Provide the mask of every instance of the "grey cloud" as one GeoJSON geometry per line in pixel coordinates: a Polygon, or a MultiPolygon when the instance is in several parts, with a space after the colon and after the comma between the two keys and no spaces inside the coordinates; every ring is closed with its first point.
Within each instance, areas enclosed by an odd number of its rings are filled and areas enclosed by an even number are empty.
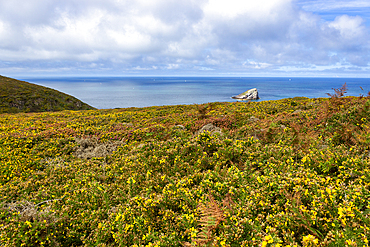
{"type": "Polygon", "coordinates": [[[153,2],[148,7],[147,5],[146,11],[152,14],[157,18],[164,22],[172,24],[182,22],[186,24],[193,23],[198,21],[202,19],[203,15],[203,10],[202,12],[201,6],[206,1],[202,0],[197,1],[195,0],[185,0],[181,1],[175,0],[169,0],[165,1],[163,0],[158,2],[153,2]]]}
{"type": "Polygon", "coordinates": [[[24,1],[20,0],[14,0],[10,1],[4,0],[0,0],[0,16],[2,20],[9,24],[13,24],[13,28],[20,25],[49,25],[53,18],[55,14],[55,9],[52,7],[56,4],[51,1],[33,0],[24,1]]]}
{"type": "Polygon", "coordinates": [[[149,71],[192,71],[241,72],[262,71],[279,72],[281,68],[295,67],[304,69],[319,66],[334,66],[348,65],[360,67],[369,66],[370,58],[369,28],[361,17],[341,15],[331,21],[324,21],[317,15],[298,8],[295,2],[287,0],[264,0],[264,4],[274,4],[271,9],[259,10],[254,5],[249,9],[234,15],[225,16],[217,12],[210,12],[205,9],[209,1],[204,0],[200,1],[191,0],[119,1],[79,0],[52,1],[30,0],[25,2],[20,0],[8,1],[0,0],[0,4],[5,7],[0,9],[0,50],[1,58],[0,69],[10,67],[3,62],[11,62],[12,66],[27,69],[44,67],[53,70],[60,68],[65,71],[69,68],[78,71],[98,70],[105,71],[149,71]]]}

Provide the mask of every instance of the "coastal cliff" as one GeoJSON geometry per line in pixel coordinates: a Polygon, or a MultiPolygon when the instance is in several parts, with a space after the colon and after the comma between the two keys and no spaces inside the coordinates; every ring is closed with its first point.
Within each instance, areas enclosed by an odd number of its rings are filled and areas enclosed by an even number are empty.
{"type": "Polygon", "coordinates": [[[18,80],[2,76],[0,76],[0,113],[36,112],[38,112],[68,110],[85,110],[94,109],[93,107],[81,101],[74,97],[56,90],[23,81],[18,80]]]}

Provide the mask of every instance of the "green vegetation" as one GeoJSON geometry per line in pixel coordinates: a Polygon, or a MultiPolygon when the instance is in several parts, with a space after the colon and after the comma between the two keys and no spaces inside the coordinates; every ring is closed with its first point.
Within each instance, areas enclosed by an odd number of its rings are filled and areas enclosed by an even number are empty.
{"type": "Polygon", "coordinates": [[[367,246],[370,235],[370,97],[343,97],[340,90],[329,98],[311,99],[299,97],[275,101],[222,103],[102,110],[6,114],[0,114],[0,246],[302,246],[367,246]]]}
{"type": "Polygon", "coordinates": [[[31,112],[59,111],[64,110],[81,110],[94,109],[94,108],[69,95],[57,91],[49,88],[6,77],[0,76],[0,113],[8,113],[31,112]]]}

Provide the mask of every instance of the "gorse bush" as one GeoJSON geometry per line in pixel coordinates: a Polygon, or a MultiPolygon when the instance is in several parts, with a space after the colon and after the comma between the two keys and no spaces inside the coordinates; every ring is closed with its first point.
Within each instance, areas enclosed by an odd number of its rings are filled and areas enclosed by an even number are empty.
{"type": "Polygon", "coordinates": [[[221,103],[198,105],[79,111],[65,111],[49,113],[0,114],[0,246],[367,246],[370,235],[370,153],[370,100],[366,97],[343,97],[339,88],[334,97],[317,99],[297,98],[276,101],[221,103]],[[198,131],[207,124],[215,131],[198,131]]]}

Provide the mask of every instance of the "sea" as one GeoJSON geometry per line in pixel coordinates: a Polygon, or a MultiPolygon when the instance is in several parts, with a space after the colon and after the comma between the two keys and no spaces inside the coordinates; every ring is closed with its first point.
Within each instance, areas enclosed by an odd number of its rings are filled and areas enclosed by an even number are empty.
{"type": "Polygon", "coordinates": [[[260,97],[259,101],[272,100],[277,100],[285,98],[301,97],[316,98],[329,97],[326,93],[334,93],[334,89],[341,88],[345,82],[348,89],[346,95],[351,96],[367,95],[370,90],[370,78],[331,78],[287,77],[172,77],[148,77],[39,77],[21,78],[24,80],[36,84],[48,87],[73,96],[90,105],[96,108],[102,109],[155,106],[189,104],[199,104],[211,102],[232,102],[237,101],[231,98],[252,88],[257,88],[260,97]]]}

